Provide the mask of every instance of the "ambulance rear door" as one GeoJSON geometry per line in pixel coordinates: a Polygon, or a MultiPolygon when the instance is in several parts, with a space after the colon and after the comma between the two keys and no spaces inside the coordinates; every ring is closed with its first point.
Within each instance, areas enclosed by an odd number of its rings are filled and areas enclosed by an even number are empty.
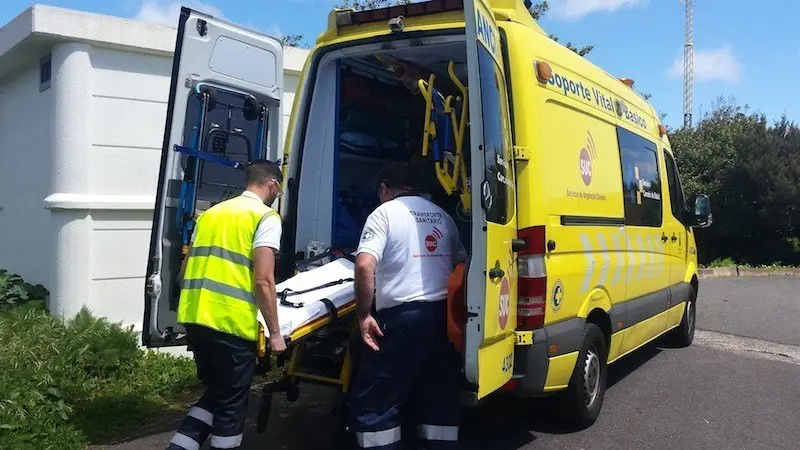
{"type": "Polygon", "coordinates": [[[486,0],[465,0],[465,13],[469,88],[472,190],[472,252],[467,281],[467,322],[465,332],[464,368],[467,381],[477,386],[477,397],[482,398],[510,381],[513,371],[516,321],[517,289],[516,257],[512,249],[512,242],[517,236],[514,161],[500,32],[486,0]]]}
{"type": "Polygon", "coordinates": [[[282,44],[276,39],[194,10],[182,7],[178,25],[162,150],[146,276],[142,341],[148,348],[185,344],[184,330],[175,320],[180,291],[178,277],[196,217],[215,203],[240,194],[245,186],[245,168],[248,162],[264,158],[277,162],[281,140],[281,101],[283,81],[282,44]]]}

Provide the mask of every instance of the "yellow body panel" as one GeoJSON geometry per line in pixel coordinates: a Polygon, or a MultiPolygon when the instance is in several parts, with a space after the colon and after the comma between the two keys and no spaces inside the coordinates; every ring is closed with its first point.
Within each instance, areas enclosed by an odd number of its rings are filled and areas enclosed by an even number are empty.
{"type": "Polygon", "coordinates": [[[508,382],[513,373],[514,363],[514,351],[516,339],[514,334],[510,334],[505,338],[497,342],[493,342],[479,350],[478,356],[479,378],[480,381],[477,394],[478,398],[482,398],[498,389],[508,382]]]}
{"type": "Polygon", "coordinates": [[[625,330],[612,334],[609,349],[608,361],[612,362],[616,360],[623,354],[622,350],[622,346],[625,330]]]}
{"type": "Polygon", "coordinates": [[[669,311],[665,311],[641,322],[625,330],[625,335],[623,340],[622,351],[623,356],[638,348],[644,344],[656,338],[666,330],[666,321],[669,311]]]}
{"type": "Polygon", "coordinates": [[[574,352],[554,357],[549,359],[549,367],[544,389],[545,392],[558,391],[566,388],[571,377],[579,354],[578,352],[574,352]]]}
{"type": "Polygon", "coordinates": [[[667,324],[667,329],[671,329],[680,325],[682,319],[685,312],[686,304],[685,302],[681,302],[669,309],[668,313],[667,324]]]}

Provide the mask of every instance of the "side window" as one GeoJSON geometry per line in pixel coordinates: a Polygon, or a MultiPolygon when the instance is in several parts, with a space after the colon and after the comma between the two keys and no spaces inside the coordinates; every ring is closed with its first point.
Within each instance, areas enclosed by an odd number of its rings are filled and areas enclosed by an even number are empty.
{"type": "Polygon", "coordinates": [[[618,136],[622,169],[625,218],[626,225],[637,226],[660,227],[662,223],[662,204],[661,195],[662,189],[658,163],[657,148],[654,143],[622,128],[618,128],[618,136]]]}
{"type": "Polygon", "coordinates": [[[481,188],[488,221],[505,224],[510,220],[516,200],[515,196],[513,158],[513,149],[511,144],[509,119],[508,115],[505,82],[503,76],[492,57],[484,47],[478,45],[478,58],[480,74],[482,109],[483,139],[486,172],[485,177],[487,184],[481,188]]]}
{"type": "Polygon", "coordinates": [[[679,220],[682,218],[685,207],[685,199],[683,193],[682,188],[674,159],[670,153],[665,150],[664,152],[665,158],[671,206],[674,217],[679,220]]]}

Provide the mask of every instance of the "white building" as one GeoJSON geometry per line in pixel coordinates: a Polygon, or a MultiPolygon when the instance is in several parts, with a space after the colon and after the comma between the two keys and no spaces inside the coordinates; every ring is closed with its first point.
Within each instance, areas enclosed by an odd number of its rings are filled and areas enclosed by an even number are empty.
{"type": "MultiPolygon", "coordinates": [[[[35,5],[0,29],[0,267],[18,273],[29,282],[42,284],[50,290],[50,310],[69,318],[85,304],[96,314],[141,328],[144,296],[144,282],[165,118],[176,29],[137,21],[46,6],[35,5]]],[[[285,85],[283,112],[288,116],[307,51],[288,47],[284,56],[285,85]]]]}

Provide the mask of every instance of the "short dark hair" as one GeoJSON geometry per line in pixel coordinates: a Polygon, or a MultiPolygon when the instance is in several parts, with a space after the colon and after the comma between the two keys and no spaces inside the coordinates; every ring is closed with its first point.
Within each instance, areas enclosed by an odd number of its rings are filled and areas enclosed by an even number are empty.
{"type": "Polygon", "coordinates": [[[248,164],[246,171],[246,179],[247,185],[262,185],[269,181],[271,178],[275,178],[278,183],[282,183],[282,173],[279,165],[267,160],[258,160],[248,164]]]}
{"type": "Polygon", "coordinates": [[[393,189],[407,189],[415,192],[419,187],[419,177],[408,166],[391,164],[391,165],[384,166],[379,172],[377,182],[379,187],[381,183],[385,183],[387,187],[393,189]]]}

